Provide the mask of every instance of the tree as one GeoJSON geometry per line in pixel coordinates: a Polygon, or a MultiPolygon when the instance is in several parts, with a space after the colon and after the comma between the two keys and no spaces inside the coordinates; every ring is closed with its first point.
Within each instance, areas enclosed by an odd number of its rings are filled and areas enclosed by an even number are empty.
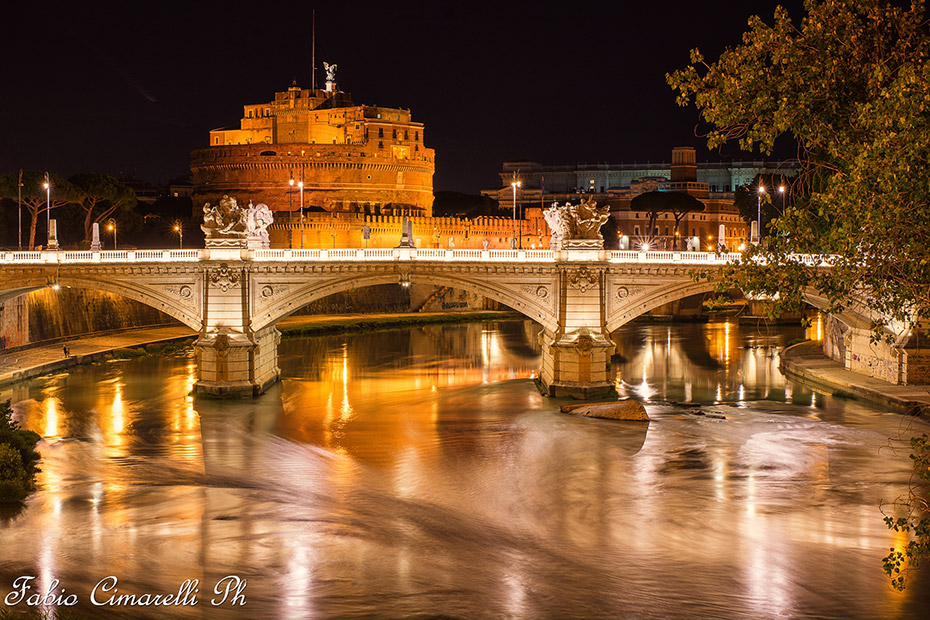
{"type": "Polygon", "coordinates": [[[35,488],[35,480],[40,456],[34,449],[41,437],[33,431],[21,430],[18,423],[12,419],[12,410],[9,400],[0,402],[0,504],[22,502],[35,488]]]}
{"type": "MultiPolygon", "coordinates": [[[[46,179],[46,173],[39,171],[24,171],[22,177],[22,195],[23,205],[29,212],[31,219],[27,248],[35,248],[35,243],[37,224],[40,214],[46,213],[48,209],[55,209],[80,200],[82,196],[80,190],[64,179],[54,174],[47,176],[51,186],[51,192],[47,195],[44,186],[46,179]]],[[[0,198],[17,200],[19,191],[19,172],[0,177],[0,198]]]]}
{"type": "MultiPolygon", "coordinates": [[[[814,286],[830,301],[830,311],[840,311],[854,293],[863,294],[875,316],[875,337],[895,337],[889,326],[894,319],[905,326],[899,337],[917,329],[930,313],[930,150],[930,44],[923,0],[916,0],[906,9],[875,0],[805,0],[805,16],[797,26],[782,7],[777,8],[771,25],[753,16],[739,46],[727,49],[715,62],[708,63],[697,49],[691,52],[691,65],[666,77],[682,106],[694,103],[709,126],[708,145],[712,148],[735,139],[743,149],[771,153],[779,137],[796,141],[801,171],[790,206],[773,224],[776,233],[748,250],[727,280],[745,290],[779,295],[774,310],[799,308],[801,292],[806,285],[814,286]],[[816,253],[833,263],[830,271],[808,267],[792,257],[792,253],[816,253]]],[[[908,505],[918,509],[891,524],[916,536],[913,554],[886,559],[886,570],[895,575],[930,554],[930,526],[925,499],[912,492],[908,505]]],[[[915,467],[926,462],[915,452],[915,467]]],[[[893,582],[903,589],[904,579],[893,582]]]]}
{"type": "Polygon", "coordinates": [[[772,221],[784,214],[796,178],[782,175],[767,175],[756,175],[750,183],[736,187],[734,193],[734,203],[746,223],[751,225],[761,213],[761,234],[765,235],[772,221]],[[763,193],[758,191],[761,186],[763,193]]]}
{"type": "Polygon", "coordinates": [[[136,195],[133,189],[112,177],[101,173],[79,173],[69,178],[69,182],[79,189],[82,195],[82,200],[78,203],[84,214],[84,241],[90,241],[92,234],[92,224],[101,222],[118,212],[131,210],[137,203],[136,195]]]}
{"type": "Polygon", "coordinates": [[[630,205],[632,211],[647,212],[649,220],[649,231],[653,231],[658,214],[663,212],[670,213],[675,220],[674,233],[677,242],[680,222],[686,214],[705,210],[705,204],[696,198],[684,192],[674,191],[651,191],[639,195],[633,198],[630,205]]]}

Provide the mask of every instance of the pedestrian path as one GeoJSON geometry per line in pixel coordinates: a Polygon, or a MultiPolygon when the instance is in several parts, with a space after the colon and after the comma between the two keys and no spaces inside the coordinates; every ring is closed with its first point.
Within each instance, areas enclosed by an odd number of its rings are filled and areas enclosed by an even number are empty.
{"type": "Polygon", "coordinates": [[[848,370],[840,363],[826,356],[819,341],[809,341],[790,346],[781,353],[781,371],[790,378],[796,379],[832,394],[840,392],[884,405],[892,409],[915,415],[930,420],[930,385],[895,385],[848,370]]]}
{"type": "Polygon", "coordinates": [[[197,333],[185,326],[161,326],[134,329],[99,335],[93,335],[6,353],[0,353],[0,386],[4,386],[45,373],[56,371],[101,358],[115,350],[125,348],[154,344],[161,344],[193,337],[197,333]],[[69,355],[65,356],[63,348],[67,346],[69,355]]]}

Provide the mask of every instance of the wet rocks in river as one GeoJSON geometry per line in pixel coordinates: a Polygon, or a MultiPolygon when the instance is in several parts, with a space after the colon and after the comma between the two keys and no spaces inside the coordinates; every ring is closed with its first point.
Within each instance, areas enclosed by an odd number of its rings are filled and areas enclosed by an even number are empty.
{"type": "Polygon", "coordinates": [[[634,400],[617,401],[598,403],[589,403],[573,405],[564,405],[560,408],[563,413],[605,419],[632,421],[650,421],[643,404],[634,400]]]}

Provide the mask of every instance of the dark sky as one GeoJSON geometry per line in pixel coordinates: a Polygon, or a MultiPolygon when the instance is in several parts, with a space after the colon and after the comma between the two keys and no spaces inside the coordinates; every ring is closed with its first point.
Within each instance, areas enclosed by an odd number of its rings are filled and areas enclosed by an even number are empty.
{"type": "MultiPolygon", "coordinates": [[[[770,21],[777,1],[560,3],[558,10],[541,4],[409,2],[240,2],[206,3],[186,2],[73,3],[53,10],[48,3],[21,3],[21,8],[4,9],[6,24],[0,37],[4,74],[0,89],[0,114],[4,128],[0,145],[0,173],[31,167],[69,175],[78,171],[129,172],[156,183],[189,172],[189,150],[206,145],[210,128],[237,125],[244,104],[268,101],[295,78],[302,87],[310,84],[311,10],[316,7],[318,81],[322,81],[322,62],[338,63],[338,88],[351,93],[355,102],[411,109],[414,120],[425,123],[426,144],[436,150],[435,189],[472,192],[497,185],[502,161],[529,159],[549,163],[667,161],[673,146],[694,145],[700,159],[717,159],[694,134],[698,112],[677,106],[664,74],[687,64],[689,48],[698,47],[711,59],[739,41],[752,12],[770,21]]],[[[800,17],[800,2],[781,2],[800,17]]],[[[723,157],[741,156],[733,147],[723,157]]]]}

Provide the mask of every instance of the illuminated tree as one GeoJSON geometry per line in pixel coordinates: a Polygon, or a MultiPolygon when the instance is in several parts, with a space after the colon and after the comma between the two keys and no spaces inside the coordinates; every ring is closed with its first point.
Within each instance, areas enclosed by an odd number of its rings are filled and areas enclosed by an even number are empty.
{"type": "MultiPolygon", "coordinates": [[[[875,317],[875,337],[890,337],[886,327],[895,319],[914,329],[930,315],[930,110],[930,39],[922,0],[904,9],[876,0],[806,0],[803,20],[794,23],[784,8],[777,7],[772,24],[752,16],[740,45],[727,49],[715,62],[708,62],[698,50],[692,50],[690,66],[666,76],[681,105],[694,104],[710,127],[707,136],[711,149],[733,140],[745,149],[771,153],[778,138],[796,141],[801,171],[791,203],[759,246],[751,246],[740,265],[731,270],[727,283],[758,293],[779,294],[774,310],[799,309],[803,287],[812,284],[831,302],[830,311],[840,311],[853,293],[864,294],[875,317]],[[815,253],[829,259],[834,267],[828,272],[809,267],[792,258],[792,253],[815,253]]],[[[903,572],[930,554],[930,524],[925,497],[913,492],[906,504],[913,509],[906,518],[893,520],[889,525],[914,534],[914,544],[903,555],[890,555],[885,566],[896,587],[904,588],[903,572]]],[[[920,477],[926,476],[926,438],[916,437],[914,466],[924,465],[920,477]]]]}

